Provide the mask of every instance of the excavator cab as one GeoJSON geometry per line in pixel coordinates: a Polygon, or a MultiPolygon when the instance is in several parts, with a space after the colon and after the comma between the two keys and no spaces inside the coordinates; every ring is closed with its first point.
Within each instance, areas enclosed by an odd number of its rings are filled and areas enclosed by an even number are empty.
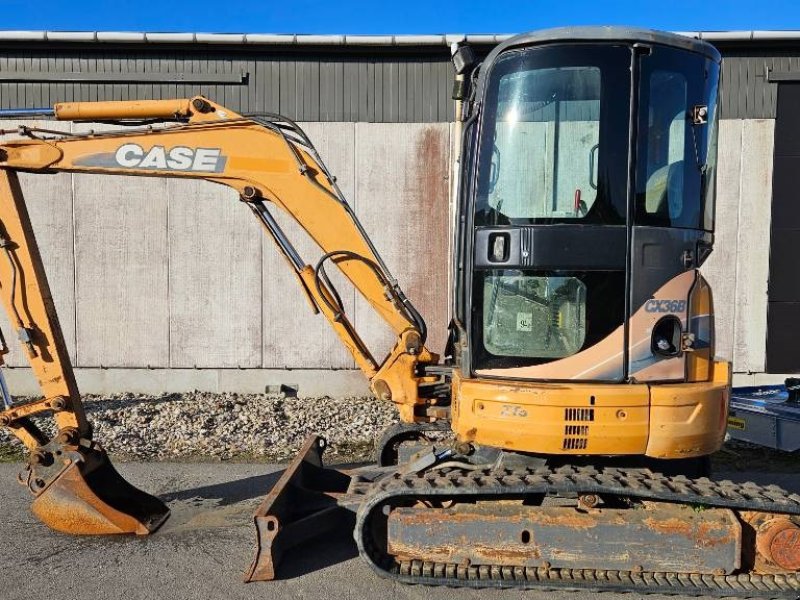
{"type": "Polygon", "coordinates": [[[697,270],[711,252],[713,238],[720,55],[712,46],[683,36],[616,28],[567,28],[518,36],[498,46],[475,71],[463,75],[475,85],[464,90],[465,114],[453,298],[455,322],[454,430],[466,440],[529,452],[669,455],[708,454],[721,443],[724,426],[721,421],[728,366],[713,362],[713,318],[709,288],[697,270]],[[702,382],[702,425],[692,430],[692,449],[658,439],[650,449],[652,386],[702,382]],[[564,417],[570,411],[588,416],[581,423],[564,417]],[[520,429],[508,432],[509,419],[518,421],[520,429]],[[516,386],[513,397],[503,383],[516,386]],[[624,410],[624,422],[614,416],[624,410]]]}

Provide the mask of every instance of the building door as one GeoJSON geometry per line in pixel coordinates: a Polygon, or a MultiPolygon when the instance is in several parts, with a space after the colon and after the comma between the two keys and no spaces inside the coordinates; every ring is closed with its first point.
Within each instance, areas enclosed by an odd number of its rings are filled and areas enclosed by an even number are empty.
{"type": "MultiPolygon", "coordinates": [[[[771,232],[770,263],[769,269],[766,368],[767,373],[800,373],[800,272],[800,168],[800,82],[779,83],[776,117],[771,232]]],[[[749,198],[742,201],[760,202],[758,198],[749,198]]]]}

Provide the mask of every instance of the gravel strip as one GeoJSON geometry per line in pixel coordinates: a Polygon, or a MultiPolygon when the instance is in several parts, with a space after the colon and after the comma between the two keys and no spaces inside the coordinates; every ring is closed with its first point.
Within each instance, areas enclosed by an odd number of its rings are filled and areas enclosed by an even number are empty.
{"type": "MultiPolygon", "coordinates": [[[[266,461],[283,461],[289,459],[299,448],[307,435],[314,433],[324,436],[330,445],[325,457],[336,460],[363,460],[371,457],[375,441],[385,428],[398,421],[394,405],[368,397],[333,398],[329,397],[297,398],[274,395],[194,392],[156,396],[129,394],[83,397],[87,415],[95,430],[94,438],[113,455],[132,460],[219,459],[262,459],[266,461]]],[[[18,453],[21,445],[7,430],[0,429],[0,456],[18,453]]],[[[43,418],[38,424],[48,433],[53,433],[53,419],[43,418]]]]}

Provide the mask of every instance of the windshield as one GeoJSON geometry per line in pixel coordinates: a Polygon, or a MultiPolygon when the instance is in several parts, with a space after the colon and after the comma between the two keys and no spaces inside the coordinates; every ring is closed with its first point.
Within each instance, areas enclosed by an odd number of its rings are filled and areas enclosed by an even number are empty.
{"type": "Polygon", "coordinates": [[[570,67],[534,70],[508,74],[501,78],[497,120],[495,124],[493,156],[488,192],[488,203],[509,218],[535,218],[558,217],[569,219],[582,217],[594,204],[596,197],[596,159],[599,137],[600,91],[600,70],[595,67],[570,67]],[[529,97],[532,90],[541,90],[542,100],[529,97]]]}
{"type": "Polygon", "coordinates": [[[511,52],[492,68],[485,107],[483,143],[480,154],[478,193],[476,201],[476,225],[523,224],[584,221],[617,224],[625,223],[628,133],[629,48],[613,46],[592,46],[562,47],[556,46],[511,52]]]}

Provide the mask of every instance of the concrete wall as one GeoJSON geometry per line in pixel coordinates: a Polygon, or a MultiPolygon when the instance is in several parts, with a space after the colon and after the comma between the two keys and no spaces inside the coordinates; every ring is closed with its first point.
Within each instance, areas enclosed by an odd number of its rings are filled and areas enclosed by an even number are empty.
{"type": "MultiPolygon", "coordinates": [[[[284,260],[231,190],[208,183],[151,178],[75,175],[20,175],[70,354],[84,392],[210,390],[262,391],[268,386],[299,385],[301,395],[365,393],[366,383],[321,316],[313,316],[284,260]]],[[[441,351],[447,322],[448,176],[452,130],[447,124],[305,123],[305,128],[320,150],[388,265],[429,323],[431,349],[441,351]]],[[[782,376],[764,376],[774,119],[722,120],[720,128],[716,247],[703,270],[715,291],[718,354],[733,360],[738,382],[776,381],[782,376]]],[[[367,342],[381,354],[392,344],[392,337],[352,288],[337,278],[346,305],[367,342]]],[[[37,391],[3,315],[0,323],[12,346],[9,379],[17,394],[37,391]]],[[[287,218],[279,218],[303,255],[312,265],[321,252],[287,218]]],[[[46,128],[69,128],[69,124],[46,122],[46,128]]]]}
{"type": "MultiPolygon", "coordinates": [[[[258,391],[281,384],[300,385],[300,393],[364,393],[366,385],[322,316],[312,314],[296,280],[271,241],[233,191],[211,183],[172,179],[68,174],[20,176],[71,357],[84,392],[185,390],[189,389],[258,391]]],[[[447,321],[447,275],[450,124],[307,123],[306,128],[389,267],[429,323],[429,346],[435,351],[443,348],[447,321]]],[[[339,289],[356,326],[379,359],[391,348],[394,338],[351,287],[339,278],[339,289]]],[[[277,215],[306,261],[314,265],[321,252],[290,219],[277,215]]],[[[15,394],[36,392],[28,369],[15,368],[8,375],[15,394]]],[[[16,368],[27,364],[3,315],[0,325],[14,350],[6,362],[16,368]]],[[[49,121],[38,126],[69,128],[49,121]]],[[[3,122],[4,129],[19,123],[3,122]]]]}
{"type": "Polygon", "coordinates": [[[715,299],[717,355],[733,361],[737,384],[757,381],[783,381],[781,376],[746,377],[747,374],[762,374],[765,366],[767,309],[767,291],[769,263],[774,127],[775,121],[771,119],[749,119],[745,120],[724,120],[720,122],[715,250],[702,269],[712,286],[715,299]]]}

